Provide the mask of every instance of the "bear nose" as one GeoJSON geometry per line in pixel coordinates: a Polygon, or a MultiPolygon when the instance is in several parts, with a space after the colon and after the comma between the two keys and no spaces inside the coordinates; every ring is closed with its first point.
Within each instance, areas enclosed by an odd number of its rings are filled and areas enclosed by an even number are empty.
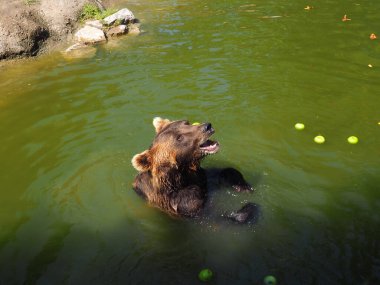
{"type": "Polygon", "coordinates": [[[204,126],[204,132],[212,132],[213,130],[211,123],[205,123],[204,126]]]}

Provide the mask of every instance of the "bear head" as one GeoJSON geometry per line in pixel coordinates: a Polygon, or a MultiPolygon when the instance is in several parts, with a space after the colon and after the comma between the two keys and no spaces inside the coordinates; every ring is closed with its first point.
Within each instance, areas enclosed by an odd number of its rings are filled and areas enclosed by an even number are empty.
{"type": "Polygon", "coordinates": [[[150,171],[156,173],[164,168],[177,169],[191,169],[195,170],[199,167],[201,159],[207,155],[216,153],[219,149],[219,142],[208,139],[215,131],[210,123],[196,124],[192,125],[186,120],[172,121],[157,117],[153,119],[153,124],[155,128],[156,134],[151,147],[141,153],[135,155],[132,159],[132,164],[137,171],[141,172],[150,171]]]}

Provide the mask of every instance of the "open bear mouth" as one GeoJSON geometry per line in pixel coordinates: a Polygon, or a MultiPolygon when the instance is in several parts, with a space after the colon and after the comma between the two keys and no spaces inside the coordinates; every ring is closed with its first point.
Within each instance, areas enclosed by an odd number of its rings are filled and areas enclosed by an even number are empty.
{"type": "Polygon", "coordinates": [[[201,144],[200,146],[200,150],[205,154],[212,154],[216,153],[219,149],[219,143],[217,141],[207,140],[207,141],[201,144]]]}

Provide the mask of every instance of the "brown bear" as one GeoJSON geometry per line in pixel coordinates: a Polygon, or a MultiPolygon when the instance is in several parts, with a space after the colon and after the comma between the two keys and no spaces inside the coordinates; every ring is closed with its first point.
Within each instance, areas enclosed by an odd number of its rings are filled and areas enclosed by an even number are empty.
{"type": "MultiPolygon", "coordinates": [[[[215,131],[210,123],[196,124],[192,125],[186,120],[172,121],[157,117],[153,119],[156,135],[150,148],[132,157],[132,164],[139,173],[134,180],[133,187],[136,192],[151,204],[172,215],[186,217],[195,217],[200,215],[207,198],[207,179],[205,170],[199,166],[201,161],[205,156],[219,152],[219,142],[208,139],[215,131]]],[[[220,182],[231,186],[236,191],[240,192],[253,190],[238,171],[232,168],[219,170],[220,182]]],[[[255,209],[254,204],[249,203],[239,210],[227,216],[236,222],[243,223],[251,219],[255,209]]]]}

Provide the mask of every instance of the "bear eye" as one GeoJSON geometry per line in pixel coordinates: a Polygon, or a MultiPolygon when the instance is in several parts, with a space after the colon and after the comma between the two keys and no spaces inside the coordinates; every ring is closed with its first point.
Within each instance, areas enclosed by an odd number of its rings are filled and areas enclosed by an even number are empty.
{"type": "Polygon", "coordinates": [[[182,141],[184,137],[183,135],[178,135],[176,138],[177,141],[182,141]]]}

